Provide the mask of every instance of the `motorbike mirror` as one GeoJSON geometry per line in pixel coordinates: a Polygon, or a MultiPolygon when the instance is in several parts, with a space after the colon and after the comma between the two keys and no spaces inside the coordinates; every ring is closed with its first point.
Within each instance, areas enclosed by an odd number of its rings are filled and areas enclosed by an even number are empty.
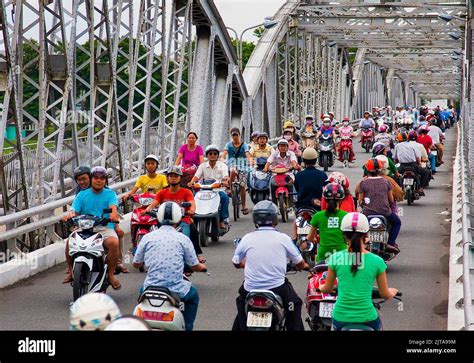
{"type": "Polygon", "coordinates": [[[237,238],[233,240],[233,243],[234,247],[237,247],[241,240],[241,238],[237,238]]]}
{"type": "Polygon", "coordinates": [[[309,252],[313,250],[314,248],[314,244],[310,242],[307,242],[306,245],[306,249],[302,250],[304,252],[309,252]]]}
{"type": "Polygon", "coordinates": [[[103,210],[103,213],[111,213],[112,211],[112,209],[111,208],[107,208],[103,210]]]}

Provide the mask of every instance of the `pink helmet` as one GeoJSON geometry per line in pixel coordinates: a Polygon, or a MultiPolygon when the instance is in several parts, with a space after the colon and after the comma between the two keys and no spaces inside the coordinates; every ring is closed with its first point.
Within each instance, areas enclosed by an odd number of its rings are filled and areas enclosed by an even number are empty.
{"type": "Polygon", "coordinates": [[[336,183],[342,186],[347,189],[349,188],[349,180],[343,173],[339,172],[332,172],[328,177],[327,181],[330,183],[336,183]]]}
{"type": "Polygon", "coordinates": [[[388,128],[387,129],[387,125],[383,124],[381,125],[380,126],[378,131],[384,133],[382,132],[386,132],[388,128]]]}

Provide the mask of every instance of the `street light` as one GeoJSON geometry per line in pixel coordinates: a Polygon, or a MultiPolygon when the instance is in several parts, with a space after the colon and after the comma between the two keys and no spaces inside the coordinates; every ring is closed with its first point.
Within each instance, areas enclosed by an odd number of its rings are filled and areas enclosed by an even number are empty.
{"type": "Polygon", "coordinates": [[[249,30],[263,26],[266,29],[270,29],[276,26],[279,22],[280,21],[275,20],[271,20],[271,18],[267,17],[265,17],[263,23],[249,27],[243,30],[239,38],[237,31],[230,27],[226,28],[232,31],[233,31],[236,36],[236,40],[238,41],[237,55],[238,59],[239,70],[242,71],[242,67],[243,47],[243,35],[249,30]]]}

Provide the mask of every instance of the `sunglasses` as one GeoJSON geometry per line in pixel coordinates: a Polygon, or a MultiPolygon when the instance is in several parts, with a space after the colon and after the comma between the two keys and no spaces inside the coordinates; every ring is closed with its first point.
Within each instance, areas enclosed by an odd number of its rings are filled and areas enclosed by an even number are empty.
{"type": "Polygon", "coordinates": [[[208,155],[220,155],[216,152],[209,152],[208,155]]]}

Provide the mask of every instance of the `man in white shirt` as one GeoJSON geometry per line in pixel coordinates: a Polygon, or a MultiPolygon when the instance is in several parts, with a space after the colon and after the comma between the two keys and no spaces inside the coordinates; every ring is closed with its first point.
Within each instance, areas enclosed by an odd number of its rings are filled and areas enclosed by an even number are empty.
{"type": "Polygon", "coordinates": [[[253,220],[258,229],[245,235],[241,240],[235,251],[232,261],[236,268],[244,268],[245,280],[239,291],[239,295],[236,300],[238,313],[233,326],[232,330],[246,330],[245,298],[251,290],[270,290],[281,297],[286,315],[285,323],[287,330],[304,330],[301,314],[302,302],[294,290],[290,282],[286,278],[287,258],[299,269],[309,269],[297,248],[292,242],[289,236],[277,231],[274,227],[278,224],[277,208],[271,201],[261,201],[254,206],[253,213],[253,220]]]}
{"type": "Polygon", "coordinates": [[[444,135],[440,128],[434,124],[435,119],[431,118],[428,122],[429,126],[429,130],[428,134],[432,139],[435,146],[438,152],[438,163],[443,165],[444,161],[442,161],[443,153],[443,146],[442,142],[444,139],[444,135]]]}
{"type": "Polygon", "coordinates": [[[229,198],[225,191],[225,187],[228,187],[229,173],[228,166],[224,163],[218,160],[220,151],[216,145],[210,145],[206,147],[205,155],[208,159],[208,161],[201,163],[192,179],[188,185],[190,187],[197,181],[202,178],[209,179],[213,179],[222,182],[223,187],[214,190],[218,191],[220,196],[220,207],[219,211],[220,221],[220,229],[226,229],[226,224],[228,224],[229,212],[228,213],[229,202],[229,198]]]}

